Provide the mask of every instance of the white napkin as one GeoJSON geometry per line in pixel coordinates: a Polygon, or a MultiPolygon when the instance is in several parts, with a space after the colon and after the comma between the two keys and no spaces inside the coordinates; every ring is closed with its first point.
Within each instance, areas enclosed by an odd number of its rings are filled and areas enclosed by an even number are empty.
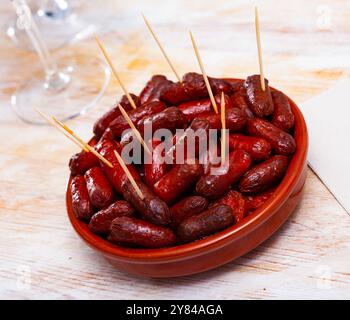
{"type": "Polygon", "coordinates": [[[310,166],[349,214],[350,212],[350,80],[346,79],[339,82],[334,87],[307,101],[300,107],[304,115],[309,131],[309,150],[308,161],[310,166]]]}

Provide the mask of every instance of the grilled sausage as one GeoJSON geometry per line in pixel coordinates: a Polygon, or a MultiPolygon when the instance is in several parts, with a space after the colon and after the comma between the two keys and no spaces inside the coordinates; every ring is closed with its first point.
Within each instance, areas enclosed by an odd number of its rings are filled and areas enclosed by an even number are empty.
{"type": "Polygon", "coordinates": [[[213,199],[218,197],[224,194],[229,188],[233,184],[239,181],[239,180],[248,170],[251,164],[251,158],[249,154],[243,150],[235,150],[229,154],[228,165],[229,166],[227,172],[219,175],[219,174],[212,175],[210,173],[201,177],[196,186],[196,190],[198,194],[203,196],[209,199],[213,199]]]}
{"type": "Polygon", "coordinates": [[[274,109],[274,106],[269,86],[268,85],[268,80],[265,79],[265,91],[262,90],[261,85],[260,79],[260,75],[252,75],[247,78],[244,84],[245,89],[246,87],[247,96],[250,106],[250,108],[256,116],[261,117],[267,116],[273,113],[274,109]]]}
{"type": "Polygon", "coordinates": [[[289,134],[280,129],[271,123],[265,120],[257,118],[249,119],[247,125],[247,129],[250,135],[265,138],[271,145],[273,150],[276,154],[285,155],[290,155],[295,152],[296,146],[294,138],[289,134]]]}
{"type": "Polygon", "coordinates": [[[112,204],[108,207],[95,213],[90,220],[88,227],[93,233],[100,234],[105,234],[109,233],[111,224],[114,219],[121,216],[132,216],[134,213],[134,208],[126,201],[122,200],[118,200],[112,204]]]}
{"type": "Polygon", "coordinates": [[[208,201],[203,197],[199,196],[190,196],[185,198],[184,198],[175,204],[170,208],[171,212],[172,222],[172,226],[176,226],[178,225],[184,220],[205,210],[208,205],[208,201]]]}
{"type": "MultiPolygon", "coordinates": [[[[94,134],[98,137],[100,137],[104,132],[112,121],[117,118],[120,114],[120,111],[117,105],[107,112],[100,118],[95,122],[93,130],[94,134]]],[[[123,95],[119,103],[121,104],[126,111],[132,110],[132,106],[131,106],[129,101],[126,96],[127,95],[123,95]]],[[[139,97],[131,93],[130,95],[135,103],[135,104],[138,108],[140,105],[140,101],[139,97]]]]}
{"type": "Polygon", "coordinates": [[[78,175],[72,178],[71,185],[71,191],[72,207],[73,211],[77,218],[87,220],[94,214],[93,206],[90,200],[84,177],[80,175],[78,175]]]}
{"type": "Polygon", "coordinates": [[[123,216],[125,217],[119,217],[113,220],[110,230],[110,234],[108,240],[115,243],[133,247],[153,248],[157,248],[168,247],[176,244],[176,236],[172,230],[170,229],[154,225],[148,222],[139,219],[123,216]]]}
{"type": "Polygon", "coordinates": [[[193,164],[187,163],[182,164],[178,164],[166,174],[154,185],[154,189],[155,193],[167,203],[173,203],[180,195],[184,193],[188,190],[196,183],[203,172],[202,165],[195,159],[193,164]]]}
{"type": "Polygon", "coordinates": [[[293,128],[294,124],[294,115],[292,112],[290,104],[288,99],[286,95],[279,91],[273,91],[272,96],[274,104],[274,111],[272,119],[272,123],[277,127],[283,130],[284,131],[288,131],[293,128]]]}
{"type": "Polygon", "coordinates": [[[180,239],[184,242],[189,242],[205,237],[222,230],[234,224],[235,220],[230,207],[226,205],[218,205],[207,210],[197,215],[188,218],[181,223],[178,228],[177,233],[180,239]]]}
{"type": "Polygon", "coordinates": [[[170,210],[165,202],[155,195],[151,189],[141,181],[138,181],[137,184],[141,191],[145,199],[141,199],[136,192],[130,181],[126,180],[123,184],[122,189],[122,194],[125,200],[126,200],[133,205],[141,216],[145,219],[156,225],[163,226],[169,225],[171,221],[171,217],[170,210]]]}
{"type": "Polygon", "coordinates": [[[288,157],[280,155],[276,155],[263,162],[257,165],[252,168],[244,175],[239,184],[239,190],[244,193],[254,193],[261,192],[265,190],[273,185],[282,179],[288,167],[289,160],[288,157]]]}
{"type": "Polygon", "coordinates": [[[143,104],[150,102],[159,100],[162,94],[173,82],[167,79],[165,76],[161,75],[155,75],[149,80],[144,88],[140,94],[140,103],[143,104]]]}
{"type": "Polygon", "coordinates": [[[94,207],[101,209],[106,207],[112,203],[114,199],[114,195],[112,187],[100,167],[93,167],[86,172],[84,176],[90,200],[94,207]]]}

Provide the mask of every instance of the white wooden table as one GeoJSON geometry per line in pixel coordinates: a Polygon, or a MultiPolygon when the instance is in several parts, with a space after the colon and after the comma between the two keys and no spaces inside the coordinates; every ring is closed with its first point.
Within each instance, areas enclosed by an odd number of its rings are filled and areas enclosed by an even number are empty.
{"type": "MultiPolygon", "coordinates": [[[[4,35],[4,25],[13,13],[8,0],[0,3],[0,45],[0,230],[0,298],[52,299],[221,299],[350,298],[350,218],[315,175],[309,170],[303,199],[295,212],[288,221],[274,236],[247,255],[218,269],[201,274],[181,278],[156,280],[136,278],[116,270],[81,241],[70,226],[65,209],[65,190],[69,173],[67,163],[70,156],[77,151],[76,147],[51,128],[30,126],[21,122],[10,109],[9,97],[16,87],[30,72],[30,67],[36,56],[32,53],[18,50],[4,35]]],[[[209,74],[215,76],[230,76],[241,77],[258,72],[253,16],[256,2],[260,7],[262,38],[266,73],[272,85],[281,89],[300,103],[331,86],[339,79],[350,75],[350,5],[349,1],[244,1],[142,1],[106,1],[78,3],[76,10],[87,20],[96,24],[130,90],[137,93],[152,74],[163,73],[172,78],[171,72],[144,26],[139,12],[143,11],[150,19],[181,73],[198,69],[187,32],[190,28],[195,35],[209,74]]],[[[94,120],[111,107],[122,92],[113,79],[107,92],[94,109],[70,123],[84,138],[89,139],[94,120]]],[[[99,54],[94,41],[89,39],[64,49],[80,53],[99,54]]]]}

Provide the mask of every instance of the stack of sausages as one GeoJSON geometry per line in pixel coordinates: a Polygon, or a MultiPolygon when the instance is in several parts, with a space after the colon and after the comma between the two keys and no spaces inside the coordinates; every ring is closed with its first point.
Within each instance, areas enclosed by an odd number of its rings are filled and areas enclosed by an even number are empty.
{"type": "MultiPolygon", "coordinates": [[[[113,164],[113,168],[108,167],[91,153],[82,151],[71,158],[69,164],[72,177],[70,188],[73,210],[77,218],[85,221],[92,232],[116,244],[127,247],[146,248],[162,248],[191,242],[206,237],[223,230],[241,221],[273,196],[275,188],[284,176],[296,147],[293,136],[294,118],[288,99],[282,92],[270,89],[265,79],[265,92],[260,88],[260,75],[253,75],[244,80],[229,81],[224,79],[208,78],[218,106],[221,106],[221,93],[224,93],[226,112],[226,127],[229,131],[229,146],[228,169],[224,174],[216,175],[211,172],[210,165],[202,165],[198,158],[199,154],[198,146],[195,147],[194,157],[178,164],[170,165],[159,161],[165,148],[157,148],[165,142],[153,139],[149,142],[153,149],[150,163],[126,165],[143,194],[145,199],[139,197],[115,157],[114,150],[121,152],[123,147],[130,141],[130,137],[122,133],[130,127],[116,106],[95,122],[93,130],[95,136],[91,143],[96,150],[113,164]]],[[[188,73],[183,76],[183,81],[175,83],[160,75],[153,76],[139,95],[130,94],[138,108],[134,110],[124,95],[119,102],[128,113],[131,120],[142,134],[145,124],[152,124],[153,131],[163,128],[171,130],[191,128],[197,130],[221,129],[220,114],[214,112],[202,75],[194,73],[188,73]]]]}

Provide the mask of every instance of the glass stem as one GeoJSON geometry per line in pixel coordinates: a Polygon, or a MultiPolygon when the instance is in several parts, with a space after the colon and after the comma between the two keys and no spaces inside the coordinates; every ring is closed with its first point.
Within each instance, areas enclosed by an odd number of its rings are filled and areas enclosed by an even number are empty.
{"type": "Polygon", "coordinates": [[[31,13],[30,9],[25,0],[11,0],[16,10],[18,16],[17,25],[19,29],[24,29],[27,33],[32,43],[32,44],[38,55],[44,70],[46,80],[44,85],[46,89],[53,90],[61,90],[70,80],[69,76],[59,71],[49,52],[45,43],[40,33],[31,13]]]}

